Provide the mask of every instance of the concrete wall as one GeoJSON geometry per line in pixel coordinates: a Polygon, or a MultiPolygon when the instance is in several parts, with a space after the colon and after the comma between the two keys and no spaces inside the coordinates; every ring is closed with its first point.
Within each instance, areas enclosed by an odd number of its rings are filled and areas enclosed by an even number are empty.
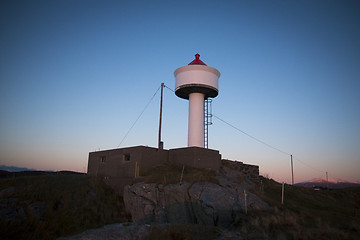
{"type": "Polygon", "coordinates": [[[221,163],[221,156],[219,153],[219,151],[208,149],[196,147],[186,147],[188,148],[169,149],[169,161],[173,162],[179,165],[183,165],[201,169],[214,170],[216,171],[219,170],[221,163]]]}
{"type": "Polygon", "coordinates": [[[138,163],[140,176],[146,170],[161,164],[167,161],[173,162],[180,165],[184,165],[196,168],[215,170],[215,171],[219,169],[221,164],[221,156],[218,151],[214,150],[196,147],[181,148],[168,150],[154,148],[142,146],[116,149],[93,152],[89,152],[88,169],[88,174],[91,176],[113,178],[121,176],[123,178],[134,178],[136,162],[138,163]]]}
{"type": "Polygon", "coordinates": [[[103,178],[106,183],[108,184],[118,192],[122,194],[123,188],[126,185],[131,183],[135,177],[135,167],[137,162],[139,169],[140,176],[144,171],[168,161],[168,150],[160,150],[156,148],[152,148],[143,146],[137,146],[126,148],[116,149],[94,152],[89,152],[88,167],[88,175],[103,178]]]}

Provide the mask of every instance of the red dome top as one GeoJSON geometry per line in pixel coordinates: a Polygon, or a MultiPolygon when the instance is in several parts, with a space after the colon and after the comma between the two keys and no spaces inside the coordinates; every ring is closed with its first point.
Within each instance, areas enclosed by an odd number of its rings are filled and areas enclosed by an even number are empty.
{"type": "Polygon", "coordinates": [[[200,54],[197,53],[195,56],[195,59],[187,65],[205,65],[206,67],[206,64],[199,59],[200,55],[200,54]]]}

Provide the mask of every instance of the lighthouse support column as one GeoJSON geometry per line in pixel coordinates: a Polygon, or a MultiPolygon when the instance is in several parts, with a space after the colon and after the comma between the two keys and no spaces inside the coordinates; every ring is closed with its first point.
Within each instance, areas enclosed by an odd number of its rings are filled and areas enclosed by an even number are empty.
{"type": "Polygon", "coordinates": [[[204,147],[204,94],[200,93],[190,93],[189,96],[189,112],[188,133],[188,147],[204,147]]]}

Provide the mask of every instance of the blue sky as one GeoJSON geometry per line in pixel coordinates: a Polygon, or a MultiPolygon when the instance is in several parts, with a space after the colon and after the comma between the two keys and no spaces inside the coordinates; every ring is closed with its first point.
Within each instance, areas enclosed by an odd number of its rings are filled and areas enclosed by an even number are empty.
{"type": "MultiPolygon", "coordinates": [[[[360,179],[360,17],[360,2],[354,1],[131,1],[1,1],[0,8],[0,164],[40,169],[85,171],[89,151],[116,148],[162,82],[174,89],[174,70],[191,62],[197,52],[201,55],[200,59],[221,72],[219,96],[213,100],[213,114],[251,135],[295,157],[295,182],[323,176],[327,170],[330,176],[356,181],[360,179]]],[[[258,142],[214,118],[209,135],[209,147],[220,151],[223,157],[261,166],[259,171],[279,181],[290,181],[290,157],[258,142]]],[[[188,102],[175,96],[169,89],[164,90],[163,141],[167,149],[187,146],[187,120],[188,102]]],[[[139,145],[157,146],[157,134],[160,97],[158,93],[120,147],[139,145]]]]}

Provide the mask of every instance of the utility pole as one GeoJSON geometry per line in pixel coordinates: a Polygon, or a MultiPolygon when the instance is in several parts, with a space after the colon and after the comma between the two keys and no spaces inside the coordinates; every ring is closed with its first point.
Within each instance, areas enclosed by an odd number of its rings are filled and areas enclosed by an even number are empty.
{"type": "Polygon", "coordinates": [[[160,111],[159,126],[158,143],[158,149],[163,149],[163,142],[161,140],[161,135],[162,119],[162,112],[163,96],[163,91],[164,83],[161,83],[161,92],[160,107],[160,111]]]}
{"type": "Polygon", "coordinates": [[[293,166],[293,160],[292,155],[290,155],[291,157],[291,164],[292,178],[292,185],[294,185],[294,179],[293,166]]]}

